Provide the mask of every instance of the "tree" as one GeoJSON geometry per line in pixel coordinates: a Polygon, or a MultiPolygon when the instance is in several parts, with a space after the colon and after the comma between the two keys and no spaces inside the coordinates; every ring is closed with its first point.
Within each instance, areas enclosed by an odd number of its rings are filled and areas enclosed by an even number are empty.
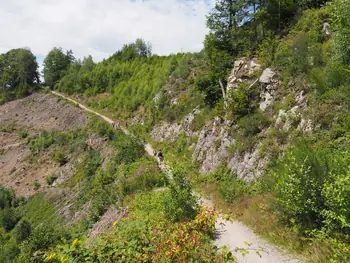
{"type": "Polygon", "coordinates": [[[8,96],[10,97],[14,94],[18,96],[22,96],[28,94],[29,88],[40,82],[39,77],[38,70],[38,65],[36,61],[36,58],[29,49],[23,48],[19,49],[13,49],[5,54],[0,55],[0,85],[2,92],[2,97],[8,96]]]}
{"type": "Polygon", "coordinates": [[[73,57],[73,52],[70,50],[65,53],[63,51],[61,48],[56,48],[55,46],[48,54],[44,60],[44,64],[43,62],[44,67],[43,71],[45,82],[45,83],[51,87],[52,87],[62,79],[71,65],[75,60],[74,55],[73,57]]]}

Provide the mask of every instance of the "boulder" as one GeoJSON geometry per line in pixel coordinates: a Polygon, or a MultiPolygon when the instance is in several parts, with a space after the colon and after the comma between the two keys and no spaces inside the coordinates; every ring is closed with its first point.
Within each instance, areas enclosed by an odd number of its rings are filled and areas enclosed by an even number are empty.
{"type": "Polygon", "coordinates": [[[269,84],[273,82],[273,77],[277,74],[269,68],[266,68],[263,72],[259,79],[259,82],[265,84],[269,84]]]}

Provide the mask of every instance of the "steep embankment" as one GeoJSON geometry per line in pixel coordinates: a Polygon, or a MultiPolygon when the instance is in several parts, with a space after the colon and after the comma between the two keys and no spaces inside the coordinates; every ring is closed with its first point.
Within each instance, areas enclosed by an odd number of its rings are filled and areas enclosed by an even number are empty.
{"type": "Polygon", "coordinates": [[[0,176],[0,185],[14,189],[19,196],[29,196],[41,190],[39,185],[45,187],[46,183],[45,180],[48,175],[56,173],[65,176],[71,176],[73,167],[76,161],[72,159],[67,160],[67,163],[63,166],[57,165],[53,160],[49,153],[33,156],[34,146],[29,143],[29,138],[37,138],[42,131],[55,132],[67,131],[82,128],[89,122],[89,118],[84,111],[60,100],[50,94],[37,93],[22,99],[9,102],[0,106],[0,176]],[[36,186],[33,184],[37,181],[36,186]]]}
{"type": "MultiPolygon", "coordinates": [[[[237,221],[226,221],[221,214],[217,220],[216,227],[215,244],[220,247],[223,246],[227,246],[237,258],[239,263],[265,263],[300,262],[297,260],[293,260],[279,249],[273,246],[259,237],[250,229],[237,221]]],[[[99,116],[112,125],[114,121],[106,116],[88,108],[84,105],[62,94],[55,91],[50,91],[55,95],[66,99],[78,105],[82,109],[95,114],[99,116]]],[[[148,154],[153,157],[154,150],[150,144],[145,144],[145,149],[148,154]]],[[[213,208],[212,202],[204,198],[200,198],[202,204],[206,205],[213,208]]],[[[161,169],[166,171],[170,175],[171,173],[170,168],[161,162],[160,165],[161,169]]],[[[124,133],[128,133],[127,129],[123,129],[124,133]]]]}

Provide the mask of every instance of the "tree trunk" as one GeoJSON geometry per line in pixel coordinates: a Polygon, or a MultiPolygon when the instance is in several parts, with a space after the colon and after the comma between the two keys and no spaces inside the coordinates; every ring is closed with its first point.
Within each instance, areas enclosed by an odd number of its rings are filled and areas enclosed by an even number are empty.
{"type": "Polygon", "coordinates": [[[223,96],[224,101],[226,101],[226,90],[222,82],[221,78],[219,78],[219,84],[221,88],[223,96]]]}

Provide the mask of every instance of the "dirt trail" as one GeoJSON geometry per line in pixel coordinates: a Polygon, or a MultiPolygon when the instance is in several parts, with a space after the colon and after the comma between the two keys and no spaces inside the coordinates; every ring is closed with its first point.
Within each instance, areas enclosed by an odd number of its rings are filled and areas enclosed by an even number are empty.
{"type": "MultiPolygon", "coordinates": [[[[300,263],[301,261],[292,258],[284,253],[279,249],[261,238],[245,225],[238,221],[234,220],[231,222],[224,220],[222,216],[220,215],[217,221],[216,226],[215,243],[218,247],[227,246],[237,258],[237,263],[300,263]],[[245,249],[249,252],[244,257],[241,252],[236,251],[237,248],[241,249],[245,249]]],[[[55,91],[49,91],[57,96],[64,98],[74,103],[79,105],[79,107],[87,111],[96,114],[112,125],[113,120],[95,111],[90,109],[74,100],[67,97],[55,91]]],[[[200,197],[201,203],[211,208],[214,208],[213,203],[209,200],[200,197]]],[[[154,150],[150,144],[145,144],[145,149],[148,154],[153,157],[154,150]]],[[[160,163],[160,168],[165,171],[171,176],[171,171],[164,163],[160,163]]],[[[130,134],[126,129],[122,128],[123,132],[130,134]]]]}

